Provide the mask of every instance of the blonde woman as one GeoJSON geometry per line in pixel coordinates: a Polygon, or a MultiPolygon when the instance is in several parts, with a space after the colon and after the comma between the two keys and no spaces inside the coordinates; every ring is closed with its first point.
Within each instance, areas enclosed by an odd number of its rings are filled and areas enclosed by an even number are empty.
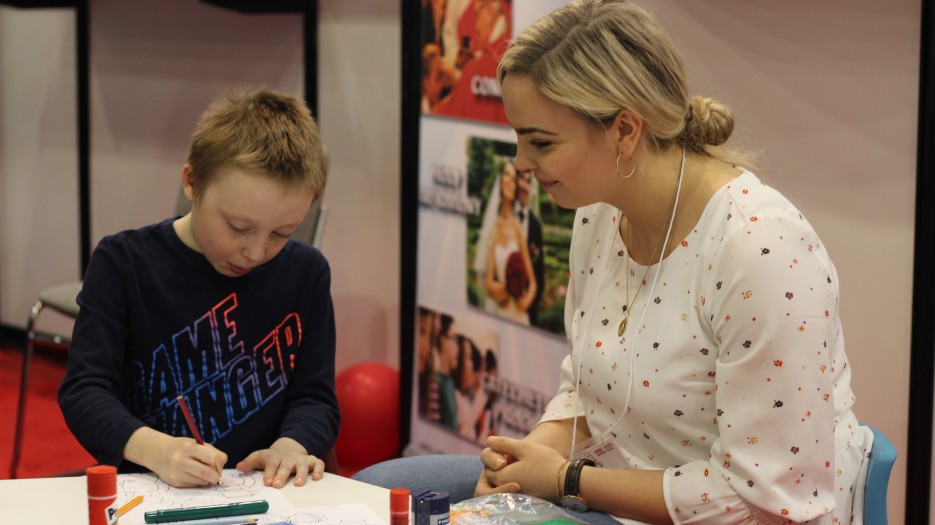
{"type": "Polygon", "coordinates": [[[861,503],[872,433],[856,419],[839,310],[838,276],[819,236],[797,208],[754,174],[747,157],[725,147],[735,124],[729,108],[713,99],[688,95],[684,64],[669,38],[648,11],[623,0],[585,0],[572,3],[537,21],[513,40],[498,69],[507,116],[518,137],[516,169],[531,172],[560,207],[577,209],[571,244],[565,322],[570,352],[561,365],[559,390],[532,431],[521,440],[492,435],[478,460],[457,456],[421,461],[445,474],[444,481],[418,474],[429,470],[415,461],[363,475],[359,479],[478,495],[517,491],[561,504],[584,522],[595,524],[636,523],[670,524],[803,523],[826,525],[863,522],[861,503]],[[471,470],[480,471],[472,491],[469,487],[471,470]]]}

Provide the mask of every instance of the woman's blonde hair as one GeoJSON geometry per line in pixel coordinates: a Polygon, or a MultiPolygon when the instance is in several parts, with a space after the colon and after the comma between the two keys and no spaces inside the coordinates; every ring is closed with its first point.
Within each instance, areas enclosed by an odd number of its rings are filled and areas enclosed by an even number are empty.
{"type": "Polygon", "coordinates": [[[318,198],[324,189],[326,178],[326,161],[317,126],[307,105],[295,96],[274,92],[264,88],[241,88],[224,94],[215,100],[202,116],[194,132],[188,159],[195,182],[194,188],[196,197],[222,170],[233,169],[262,173],[290,188],[309,192],[318,198]]]}
{"type": "Polygon", "coordinates": [[[640,7],[622,0],[579,0],[554,11],[539,20],[512,40],[498,67],[498,78],[502,84],[507,75],[528,75],[546,97],[573,110],[596,129],[603,130],[623,108],[642,116],[645,142],[659,152],[673,145],[683,146],[689,151],[721,159],[731,164],[750,166],[753,156],[723,147],[734,129],[733,115],[727,106],[711,98],[695,97],[689,101],[683,62],[674,45],[650,13],[640,7]]]}

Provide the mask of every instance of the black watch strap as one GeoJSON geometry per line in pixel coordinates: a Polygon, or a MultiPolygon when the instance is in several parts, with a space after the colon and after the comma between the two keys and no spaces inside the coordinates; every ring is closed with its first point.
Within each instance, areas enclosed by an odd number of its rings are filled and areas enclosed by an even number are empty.
{"type": "Polygon", "coordinates": [[[580,497],[580,479],[582,471],[585,466],[595,466],[595,462],[589,458],[579,458],[571,462],[566,472],[563,496],[580,497]]]}

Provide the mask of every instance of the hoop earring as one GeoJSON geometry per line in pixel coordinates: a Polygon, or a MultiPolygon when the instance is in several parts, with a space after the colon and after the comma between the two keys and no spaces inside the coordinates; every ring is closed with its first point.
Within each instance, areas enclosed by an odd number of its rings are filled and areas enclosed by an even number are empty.
{"type": "Polygon", "coordinates": [[[620,158],[622,154],[623,153],[618,153],[618,157],[616,159],[616,171],[618,176],[623,179],[626,179],[631,178],[635,171],[635,162],[632,168],[630,173],[628,175],[624,176],[620,174],[619,163],[620,158]]]}

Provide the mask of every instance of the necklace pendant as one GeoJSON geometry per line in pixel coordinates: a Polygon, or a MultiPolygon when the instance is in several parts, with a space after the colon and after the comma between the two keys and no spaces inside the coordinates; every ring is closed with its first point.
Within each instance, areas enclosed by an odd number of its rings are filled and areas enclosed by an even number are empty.
{"type": "Polygon", "coordinates": [[[628,325],[628,317],[624,317],[621,321],[618,327],[618,336],[622,336],[626,330],[628,325]]]}

